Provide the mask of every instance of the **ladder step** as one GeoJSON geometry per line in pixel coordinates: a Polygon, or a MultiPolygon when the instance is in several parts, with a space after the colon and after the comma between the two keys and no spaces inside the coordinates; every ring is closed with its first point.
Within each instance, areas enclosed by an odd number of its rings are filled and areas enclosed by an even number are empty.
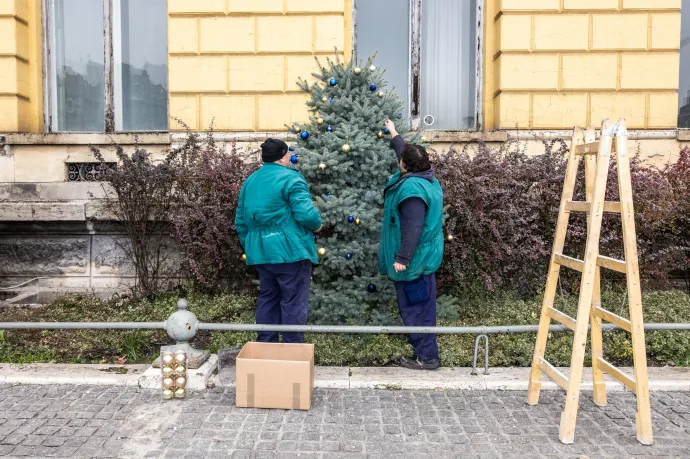
{"type": "Polygon", "coordinates": [[[617,326],[631,333],[632,328],[630,321],[620,316],[598,307],[593,306],[592,311],[593,315],[617,326]]]}
{"type": "MultiPolygon", "coordinates": [[[[591,203],[584,201],[566,201],[565,208],[566,211],[580,212],[589,213],[591,208],[591,203]]],[[[604,203],[604,212],[609,213],[614,213],[621,214],[621,206],[620,202],[608,201],[604,203]]]]}
{"type": "Polygon", "coordinates": [[[597,361],[601,370],[605,372],[618,381],[623,384],[630,389],[634,393],[636,393],[636,381],[632,378],[625,374],[605,360],[598,356],[597,361]]]}
{"type": "Polygon", "coordinates": [[[552,319],[558,322],[567,327],[573,331],[575,331],[576,325],[576,321],[571,317],[557,310],[552,307],[548,307],[546,310],[546,314],[552,319]]]}
{"type": "MultiPolygon", "coordinates": [[[[626,265],[624,261],[619,260],[603,256],[597,256],[597,265],[604,268],[623,273],[626,273],[626,265]]],[[[582,272],[584,268],[584,262],[585,261],[559,254],[555,254],[554,261],[557,264],[577,271],[582,272]]]]}
{"type": "Polygon", "coordinates": [[[568,389],[568,379],[565,375],[544,359],[539,356],[538,365],[542,372],[548,376],[562,388],[566,390],[568,389]]]}
{"type": "MultiPolygon", "coordinates": [[[[590,142],[592,143],[587,143],[580,145],[575,146],[575,154],[580,156],[589,155],[595,155],[599,152],[600,142],[590,142]]],[[[616,143],[612,141],[611,146],[611,152],[616,152],[616,143]]]]}

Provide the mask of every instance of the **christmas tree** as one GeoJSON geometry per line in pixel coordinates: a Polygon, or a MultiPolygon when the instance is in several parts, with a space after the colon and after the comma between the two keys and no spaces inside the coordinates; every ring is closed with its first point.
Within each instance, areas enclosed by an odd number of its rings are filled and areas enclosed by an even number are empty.
{"type": "Polygon", "coordinates": [[[420,143],[419,134],[407,135],[407,126],[402,113],[403,103],[392,90],[387,91],[384,71],[375,67],[372,56],[365,64],[354,62],[345,65],[337,56],[335,61],[328,59],[326,67],[319,64],[320,70],[313,85],[302,79],[298,84],[309,96],[310,122],[291,126],[298,138],[291,160],[309,182],[316,206],[323,217],[324,229],[315,237],[321,263],[313,272],[310,318],[315,323],[380,324],[393,324],[398,310],[393,282],[378,274],[378,251],[383,211],[383,189],[398,167],[395,152],[389,147],[390,137],[383,124],[385,119],[393,120],[399,133],[409,141],[420,143]]]}

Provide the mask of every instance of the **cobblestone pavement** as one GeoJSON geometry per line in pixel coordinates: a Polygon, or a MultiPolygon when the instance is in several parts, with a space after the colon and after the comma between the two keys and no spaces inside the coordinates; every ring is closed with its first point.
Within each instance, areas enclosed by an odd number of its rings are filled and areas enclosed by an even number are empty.
{"type": "Polygon", "coordinates": [[[84,386],[22,386],[0,385],[0,457],[135,457],[280,459],[473,458],[577,458],[582,455],[592,458],[690,457],[690,393],[653,393],[655,444],[650,447],[639,446],[634,437],[634,397],[628,393],[611,393],[607,408],[598,408],[591,401],[591,393],[583,392],[575,444],[563,445],[557,441],[558,422],[564,399],[563,392],[542,391],[540,406],[526,406],[524,393],[495,391],[433,391],[315,390],[312,409],[308,412],[235,408],[233,389],[215,389],[192,395],[188,399],[163,402],[158,392],[127,388],[84,386]]]}

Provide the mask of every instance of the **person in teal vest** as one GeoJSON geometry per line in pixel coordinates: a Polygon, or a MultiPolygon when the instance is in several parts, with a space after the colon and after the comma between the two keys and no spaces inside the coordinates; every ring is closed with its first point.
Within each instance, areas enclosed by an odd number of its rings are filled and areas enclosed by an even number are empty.
{"type": "MultiPolygon", "coordinates": [[[[384,212],[379,253],[379,271],[395,283],[399,308],[403,323],[407,326],[436,326],[436,273],[442,261],[444,241],[442,225],[443,205],[443,192],[431,166],[429,157],[425,149],[419,145],[407,144],[397,132],[392,120],[385,120],[385,126],[392,136],[391,145],[395,151],[400,167],[385,187],[384,194],[384,212]]],[[[403,367],[422,370],[433,370],[441,366],[435,334],[409,334],[408,339],[414,351],[414,356],[402,358],[400,363],[403,367]]]]}
{"type": "MultiPolygon", "coordinates": [[[[312,264],[319,264],[313,233],[321,229],[322,219],[312,200],[308,184],[300,173],[288,167],[290,156],[287,144],[280,140],[268,139],[261,145],[263,165],[245,181],[240,192],[235,221],[235,226],[245,252],[247,265],[255,266],[259,274],[260,288],[256,314],[256,324],[285,325],[306,325],[308,317],[312,264]]],[[[304,333],[283,333],[283,343],[303,343],[304,333]]],[[[278,332],[258,332],[258,342],[278,342],[278,332]]]]}

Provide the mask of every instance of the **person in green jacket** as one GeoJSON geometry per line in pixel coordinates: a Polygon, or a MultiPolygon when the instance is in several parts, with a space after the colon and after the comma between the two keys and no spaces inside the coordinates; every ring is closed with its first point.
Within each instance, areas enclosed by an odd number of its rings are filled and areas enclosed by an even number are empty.
{"type": "MultiPolygon", "coordinates": [[[[384,194],[384,213],[379,251],[379,271],[395,282],[399,309],[405,326],[436,326],[436,284],[435,273],[441,264],[444,246],[442,223],[443,207],[443,192],[433,170],[426,150],[419,145],[407,144],[397,133],[394,123],[387,119],[384,124],[392,136],[391,145],[395,150],[400,167],[385,187],[384,194]]],[[[414,351],[413,357],[402,357],[401,366],[412,369],[431,370],[440,366],[437,341],[434,334],[409,334],[408,339],[414,351]]]]}
{"type": "MultiPolygon", "coordinates": [[[[259,274],[260,288],[256,314],[256,324],[285,325],[306,325],[308,316],[312,264],[319,264],[313,233],[321,229],[322,219],[313,203],[308,184],[300,173],[288,167],[290,156],[287,144],[280,140],[268,139],[261,145],[263,165],[245,181],[240,192],[235,221],[235,226],[245,252],[247,265],[255,266],[259,274]]],[[[303,343],[304,333],[283,333],[283,343],[303,343]]],[[[278,332],[258,332],[258,342],[278,342],[278,332]]]]}

